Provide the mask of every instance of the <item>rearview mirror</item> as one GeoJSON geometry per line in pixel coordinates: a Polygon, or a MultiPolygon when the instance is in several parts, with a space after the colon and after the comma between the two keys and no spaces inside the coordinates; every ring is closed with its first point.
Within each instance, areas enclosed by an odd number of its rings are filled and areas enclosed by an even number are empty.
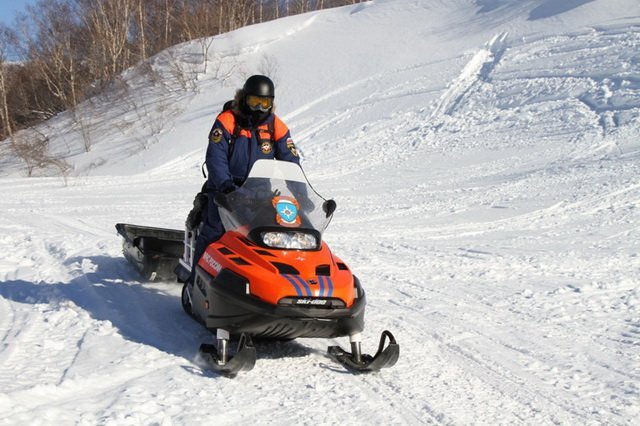
{"type": "Polygon", "coordinates": [[[327,218],[331,216],[335,211],[337,207],[337,206],[336,202],[332,199],[325,201],[322,206],[323,210],[326,214],[327,218]]]}

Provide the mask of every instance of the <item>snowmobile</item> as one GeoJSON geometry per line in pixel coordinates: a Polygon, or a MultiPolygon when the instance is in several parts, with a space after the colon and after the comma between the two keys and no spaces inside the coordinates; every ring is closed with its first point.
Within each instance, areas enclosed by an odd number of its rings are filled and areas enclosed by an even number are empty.
{"type": "MultiPolygon", "coordinates": [[[[233,377],[239,372],[253,369],[257,356],[253,339],[291,340],[297,338],[332,338],[349,336],[351,352],[336,346],[328,347],[328,355],[353,372],[371,372],[395,365],[399,356],[399,346],[391,332],[385,330],[381,335],[377,352],[373,356],[362,353],[361,342],[366,301],[365,293],[358,279],[344,262],[333,253],[322,239],[322,234],[330,222],[336,207],[335,201],[324,199],[312,188],[298,164],[274,160],[257,160],[244,184],[229,194],[217,193],[214,199],[226,232],[220,239],[209,246],[198,262],[192,280],[191,267],[199,227],[188,227],[184,233],[183,254],[175,271],[178,281],[184,283],[181,299],[184,311],[216,334],[216,344],[201,344],[199,354],[211,369],[233,377]],[[234,355],[230,350],[231,337],[238,338],[234,355]]],[[[148,236],[140,226],[119,224],[120,234],[135,234],[138,252],[128,255],[131,259],[149,258],[148,263],[163,264],[154,260],[155,253],[143,253],[148,239],[158,247],[158,228],[152,228],[148,236]]],[[[154,266],[139,266],[140,270],[148,273],[154,266]]]]}

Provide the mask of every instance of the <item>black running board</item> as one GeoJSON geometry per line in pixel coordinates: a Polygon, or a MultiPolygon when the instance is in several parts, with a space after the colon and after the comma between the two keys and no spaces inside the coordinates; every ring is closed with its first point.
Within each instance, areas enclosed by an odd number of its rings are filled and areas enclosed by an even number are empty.
{"type": "Polygon", "coordinates": [[[211,369],[231,378],[235,377],[239,371],[248,371],[254,368],[256,362],[257,356],[255,347],[249,335],[243,333],[240,338],[235,355],[223,363],[220,360],[216,346],[209,344],[200,344],[199,354],[211,369]]]}
{"type": "Polygon", "coordinates": [[[355,360],[353,354],[344,350],[338,346],[332,346],[328,348],[328,354],[339,363],[349,370],[355,372],[376,372],[383,368],[387,368],[395,365],[399,357],[399,346],[391,332],[385,330],[381,336],[378,350],[374,356],[362,354],[359,361],[355,360]],[[386,339],[390,340],[388,346],[385,348],[386,339]]]}

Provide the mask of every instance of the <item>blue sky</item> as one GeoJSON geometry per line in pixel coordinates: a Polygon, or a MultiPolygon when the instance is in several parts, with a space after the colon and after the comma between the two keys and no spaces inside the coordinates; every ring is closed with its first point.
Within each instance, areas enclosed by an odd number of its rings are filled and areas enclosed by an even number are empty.
{"type": "Polygon", "coordinates": [[[35,3],[35,0],[0,0],[0,21],[6,24],[12,24],[15,14],[26,9],[26,5],[29,4],[35,3]]]}

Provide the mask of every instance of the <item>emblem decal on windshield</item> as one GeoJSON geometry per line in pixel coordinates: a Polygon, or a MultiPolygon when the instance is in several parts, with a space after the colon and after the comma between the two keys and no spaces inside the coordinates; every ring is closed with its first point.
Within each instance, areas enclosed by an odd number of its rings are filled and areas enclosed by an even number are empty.
{"type": "Polygon", "coordinates": [[[302,223],[298,213],[299,205],[295,198],[284,196],[278,196],[273,198],[272,203],[277,212],[276,221],[279,225],[289,227],[298,227],[302,223]]]}

